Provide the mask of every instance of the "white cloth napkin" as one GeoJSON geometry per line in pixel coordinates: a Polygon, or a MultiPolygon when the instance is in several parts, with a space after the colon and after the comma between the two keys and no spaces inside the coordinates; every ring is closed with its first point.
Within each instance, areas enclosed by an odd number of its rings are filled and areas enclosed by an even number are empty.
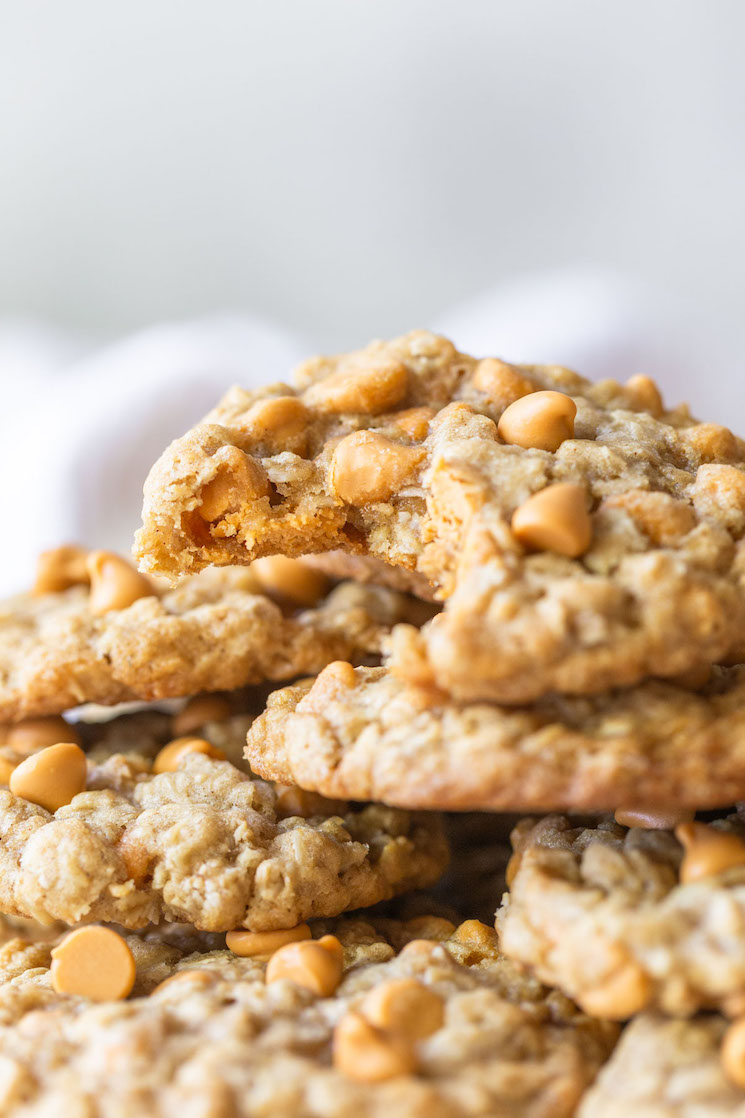
{"type": "MultiPolygon", "coordinates": [[[[38,551],[67,541],[128,552],[140,513],[142,484],[149,468],[167,444],[201,417],[233,382],[249,386],[288,378],[293,365],[317,348],[313,341],[252,317],[219,316],[197,321],[157,326],[105,348],[34,324],[0,321],[0,372],[4,403],[0,419],[0,465],[4,482],[3,515],[0,519],[0,595],[28,586],[38,551]]],[[[595,272],[571,272],[530,278],[471,300],[427,325],[445,332],[467,352],[499,354],[507,359],[564,363],[588,375],[624,378],[641,371],[659,378],[670,400],[678,400],[699,385],[703,346],[660,300],[638,287],[595,272]]],[[[706,398],[713,394],[710,376],[706,398]]]]}

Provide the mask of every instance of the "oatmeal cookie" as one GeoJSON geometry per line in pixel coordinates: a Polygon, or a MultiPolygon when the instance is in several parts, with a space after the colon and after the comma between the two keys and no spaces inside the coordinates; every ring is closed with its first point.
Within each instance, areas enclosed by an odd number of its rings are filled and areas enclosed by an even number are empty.
{"type": "Polygon", "coordinates": [[[20,595],[6,602],[0,610],[0,720],[7,722],[32,716],[56,713],[84,703],[113,704],[133,700],[149,701],[191,695],[200,690],[227,690],[266,680],[281,680],[318,669],[340,655],[360,661],[379,654],[382,641],[393,623],[420,613],[422,605],[385,588],[344,583],[327,593],[312,608],[290,608],[269,594],[250,569],[211,570],[182,582],[176,589],[164,592],[155,588],[125,607],[95,614],[89,585],[72,585],[61,591],[20,595]]]}
{"type": "Polygon", "coordinates": [[[594,1015],[623,1019],[648,1008],[683,1017],[713,1007],[736,1017],[745,1011],[745,827],[739,812],[710,824],[686,824],[675,831],[688,845],[686,851],[671,831],[620,826],[611,820],[585,826],[558,816],[520,823],[513,835],[515,854],[509,871],[510,889],[496,918],[504,951],[544,981],[552,982],[594,1015]]]}
{"type": "Polygon", "coordinates": [[[384,668],[358,668],[342,663],[329,665],[314,681],[306,680],[275,692],[249,732],[246,756],[255,771],[266,778],[296,783],[327,795],[376,800],[410,808],[446,810],[612,810],[626,802],[649,806],[725,806],[745,796],[745,667],[715,669],[701,692],[658,680],[629,689],[596,696],[549,696],[529,706],[515,708],[483,703],[459,704],[431,689],[406,683],[384,668]]]}
{"type": "Polygon", "coordinates": [[[687,1020],[676,1020],[653,1014],[643,1014],[628,1026],[611,1058],[601,1071],[596,1083],[583,1098],[578,1114],[579,1118],[673,1118],[741,1118],[745,1115],[745,1090],[728,1079],[721,1060],[721,1044],[727,1028],[727,1021],[715,1015],[702,1016],[687,1020]]]}
{"type": "MultiPolygon", "coordinates": [[[[447,848],[437,816],[419,816],[377,805],[351,805],[269,784],[203,752],[184,752],[165,769],[137,752],[136,740],[126,754],[93,750],[87,761],[81,752],[83,790],[72,789],[62,807],[34,791],[40,781],[38,771],[14,785],[20,766],[11,774],[11,790],[0,789],[0,910],[46,922],[112,921],[132,929],[163,920],[185,921],[205,930],[289,928],[312,916],[332,916],[348,909],[370,905],[404,891],[433,883],[447,864],[447,848]]],[[[53,772],[54,789],[60,782],[59,768],[53,772]]],[[[45,760],[48,749],[28,761],[45,760]]]]}
{"type": "Polygon", "coordinates": [[[175,947],[153,935],[126,939],[138,967],[133,995],[128,1001],[97,1003],[53,990],[48,957],[34,960],[30,969],[0,986],[0,1109],[9,1118],[35,1118],[45,1113],[85,1114],[87,1118],[168,1118],[180,1112],[196,1118],[347,1118],[351,1113],[363,1118],[562,1118],[570,1115],[615,1043],[617,1028],[585,1017],[565,998],[525,977],[497,953],[494,932],[472,920],[458,928],[424,918],[410,924],[341,920],[313,932],[330,934],[340,959],[334,989],[317,993],[289,977],[269,973],[266,963],[200,945],[175,947]]]}
{"type": "Polygon", "coordinates": [[[745,625],[745,445],[726,428],[695,422],[684,407],[665,411],[654,383],[643,377],[594,384],[559,366],[515,366],[461,355],[445,338],[419,331],[389,343],[377,342],[358,353],[309,361],[296,374],[296,388],[281,384],[250,392],[235,388],[197,427],[169,447],[149,475],[137,548],[146,569],[173,576],[213,564],[242,563],[277,551],[289,556],[340,549],[382,560],[428,579],[447,606],[420,634],[403,629],[394,645],[396,670],[408,678],[436,685],[462,701],[528,702],[552,690],[583,693],[632,684],[647,675],[669,677],[738,653],[745,625]]]}

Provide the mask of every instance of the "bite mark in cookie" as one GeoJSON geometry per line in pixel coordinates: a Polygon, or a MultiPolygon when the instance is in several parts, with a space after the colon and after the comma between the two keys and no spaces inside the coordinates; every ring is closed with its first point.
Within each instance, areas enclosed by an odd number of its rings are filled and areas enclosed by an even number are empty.
{"type": "Polygon", "coordinates": [[[647,676],[669,677],[722,659],[741,647],[745,618],[745,445],[724,428],[695,422],[685,408],[665,410],[656,387],[645,377],[593,384],[559,366],[517,366],[462,355],[443,337],[419,332],[345,356],[313,359],[297,370],[295,390],[283,384],[249,392],[234,388],[201,424],[167,449],[148,477],[138,549],[148,570],[190,573],[208,564],[246,563],[261,555],[345,551],[353,556],[372,557],[428,580],[446,602],[445,611],[419,634],[407,633],[394,642],[394,663],[401,676],[435,685],[458,699],[525,703],[553,690],[582,694],[632,684],[647,676]],[[272,405],[281,414],[292,399],[304,410],[304,440],[256,417],[272,405]],[[203,496],[228,470],[230,499],[219,511],[203,496]],[[262,487],[247,483],[245,472],[261,471],[262,487]]]}

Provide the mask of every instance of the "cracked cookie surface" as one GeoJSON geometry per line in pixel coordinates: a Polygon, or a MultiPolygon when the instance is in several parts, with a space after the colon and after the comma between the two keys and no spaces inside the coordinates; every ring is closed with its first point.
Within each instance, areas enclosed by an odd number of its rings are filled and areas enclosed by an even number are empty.
{"type": "Polygon", "coordinates": [[[193,1118],[341,1118],[496,1118],[562,1118],[570,1114],[615,1044],[616,1028],[585,1017],[564,997],[521,975],[497,950],[494,932],[475,921],[456,927],[424,917],[410,923],[345,919],[314,927],[312,934],[333,933],[344,949],[344,973],[335,994],[322,998],[288,980],[265,983],[265,963],[237,956],[186,933],[179,942],[158,933],[127,938],[137,964],[137,982],[130,1000],[95,1005],[79,997],[55,994],[50,982],[48,947],[27,958],[30,968],[19,974],[0,953],[0,1105],[8,1118],[38,1118],[49,1113],[85,1114],[87,1118],[140,1118],[143,1113],[163,1118],[182,1112],[193,1118]],[[416,983],[443,1004],[444,1021],[418,1044],[412,1071],[375,1082],[358,1082],[334,1064],[335,1032],[340,1022],[362,1009],[369,992],[402,980],[416,983]],[[161,987],[160,982],[181,972],[184,976],[161,987]]]}
{"type": "Polygon", "coordinates": [[[627,803],[650,806],[725,806],[745,796],[745,668],[714,669],[709,682],[700,693],[659,680],[598,696],[549,696],[529,706],[514,708],[482,703],[458,704],[436,691],[404,682],[385,668],[353,668],[345,664],[328,666],[314,682],[306,680],[274,692],[249,732],[246,756],[254,769],[267,778],[293,782],[328,795],[377,800],[411,808],[446,810],[610,810],[627,803]]]}
{"type": "Polygon", "coordinates": [[[519,366],[467,357],[442,338],[420,331],[389,343],[377,342],[357,353],[313,360],[300,367],[294,388],[282,384],[251,392],[234,389],[201,424],[168,448],[148,478],[138,548],[146,568],[173,575],[211,564],[246,563],[256,556],[341,550],[374,557],[427,578],[446,601],[445,610],[418,634],[403,629],[394,643],[395,669],[408,678],[435,684],[460,700],[529,701],[552,690],[583,693],[631,684],[647,675],[669,677],[722,659],[741,646],[745,615],[745,445],[724,428],[694,421],[685,408],[665,412],[654,385],[646,379],[593,384],[560,366],[519,366]],[[511,529],[512,517],[533,495],[559,482],[582,487],[591,517],[591,544],[577,557],[526,549],[511,529]],[[573,434],[552,451],[503,441],[496,428],[507,407],[537,391],[561,392],[577,405],[573,434]]]}
{"type": "Polygon", "coordinates": [[[202,690],[227,690],[266,680],[282,680],[318,669],[339,656],[362,660],[380,653],[382,641],[394,623],[419,612],[422,607],[399,594],[380,587],[344,583],[334,589],[313,608],[288,612],[262,590],[251,570],[237,569],[207,571],[182,582],[176,589],[140,598],[127,607],[98,616],[91,613],[89,587],[75,586],[58,593],[18,595],[0,607],[0,722],[55,713],[89,702],[109,705],[132,700],[148,701],[191,695],[202,690]]]}
{"type": "Polygon", "coordinates": [[[291,927],[313,916],[332,916],[347,909],[371,905],[405,890],[433,884],[447,864],[447,848],[438,817],[410,814],[376,805],[351,805],[305,796],[297,790],[273,786],[226,762],[194,753],[183,758],[176,770],[156,774],[134,738],[127,753],[110,753],[110,746],[89,753],[87,788],[53,813],[0,787],[0,910],[47,922],[109,921],[135,928],[163,920],[183,921],[211,931],[245,927],[261,930],[291,927]]]}
{"type": "MultiPolygon", "coordinates": [[[[699,1010],[717,1008],[739,1016],[745,996],[745,845],[743,862],[693,880],[681,880],[683,848],[670,831],[621,827],[611,820],[586,828],[560,816],[549,816],[537,823],[526,819],[514,831],[510,889],[497,916],[503,950],[543,980],[552,982],[589,1011],[622,1019],[647,1007],[683,1017],[699,1010]]],[[[711,831],[743,838],[745,827],[739,813],[713,823],[711,831]]]]}

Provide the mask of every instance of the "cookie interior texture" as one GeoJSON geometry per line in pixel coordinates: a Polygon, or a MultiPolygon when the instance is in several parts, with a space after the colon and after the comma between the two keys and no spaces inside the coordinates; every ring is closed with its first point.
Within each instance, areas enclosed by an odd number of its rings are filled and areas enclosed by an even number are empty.
{"type": "Polygon", "coordinates": [[[89,587],[77,585],[58,593],[19,595],[0,606],[0,721],[59,713],[88,702],[110,705],[133,700],[149,701],[188,696],[200,691],[228,690],[268,680],[284,680],[317,670],[338,657],[367,663],[380,653],[385,636],[397,621],[420,621],[430,612],[414,599],[382,587],[348,582],[334,588],[312,609],[290,609],[264,592],[249,569],[210,570],[181,582],[176,588],[140,598],[125,608],[111,610],[99,616],[91,612],[89,587]]]}
{"type": "MultiPolygon", "coordinates": [[[[678,879],[684,850],[671,832],[620,827],[610,820],[594,826],[581,826],[561,816],[549,816],[538,822],[528,820],[519,825],[513,837],[515,852],[510,889],[497,916],[504,951],[544,981],[554,983],[585,1007],[606,1008],[612,1017],[614,983],[622,971],[640,997],[622,1017],[647,1007],[677,1015],[689,1015],[699,1009],[729,1008],[745,993],[745,863],[685,884],[678,879]]],[[[739,813],[712,823],[714,829],[743,838],[745,827],[739,813]]]]}
{"type": "Polygon", "coordinates": [[[13,944],[0,948],[0,1106],[19,1118],[45,1113],[108,1115],[151,1115],[161,1118],[182,1112],[201,1118],[252,1118],[260,1113],[285,1118],[341,1118],[352,1113],[378,1118],[464,1118],[522,1114],[550,1118],[568,1117],[615,1043],[617,1028],[585,1017],[566,999],[524,976],[498,954],[494,932],[472,920],[457,929],[441,920],[369,921],[361,918],[315,925],[313,934],[334,933],[344,946],[345,972],[337,992],[323,999],[291,982],[264,983],[265,963],[235,956],[194,933],[182,932],[127,937],[137,962],[137,982],[130,1000],[96,1006],[78,997],[55,994],[49,978],[49,946],[13,944]],[[334,1069],[333,1030],[349,1011],[358,1010],[366,993],[386,982],[406,978],[420,983],[443,999],[445,1018],[441,1027],[417,1044],[414,1073],[375,1083],[360,1083],[334,1069]],[[187,971],[181,980],[156,989],[166,977],[187,971]],[[32,968],[19,972],[19,957],[32,968]],[[193,971],[209,973],[195,981],[193,971]]]}
{"type": "Polygon", "coordinates": [[[597,696],[551,696],[526,707],[507,707],[483,703],[459,704],[433,689],[407,683],[386,668],[361,668],[344,673],[328,668],[315,682],[306,680],[274,692],[249,732],[246,757],[260,775],[314,789],[326,795],[385,801],[405,807],[462,810],[609,810],[625,803],[654,806],[698,807],[726,805],[745,797],[745,668],[715,669],[708,684],[700,692],[659,680],[597,696]]]}
{"type": "Polygon", "coordinates": [[[462,355],[444,338],[419,332],[351,354],[309,361],[296,373],[296,387],[280,384],[250,392],[234,389],[199,425],[167,450],[148,477],[138,549],[146,568],[171,574],[196,570],[209,563],[246,563],[256,556],[338,550],[371,556],[425,576],[447,601],[444,611],[419,634],[405,633],[393,644],[397,670],[411,679],[427,680],[460,699],[526,702],[552,690],[583,693],[632,684],[645,676],[673,676],[732,654],[741,646],[745,615],[742,536],[745,531],[745,445],[723,427],[695,422],[684,407],[665,412],[655,394],[608,380],[594,385],[560,366],[512,366],[462,355]],[[511,517],[532,494],[560,481],[584,486],[592,519],[592,544],[580,558],[524,549],[510,529],[511,517]],[[503,443],[496,426],[508,404],[537,389],[569,394],[577,408],[573,435],[552,451],[503,443]],[[297,422],[284,425],[266,418],[276,408],[293,411],[297,422]],[[203,497],[218,485],[226,495],[219,512],[203,497]],[[347,463],[339,458],[340,438],[356,439],[347,463]]]}

